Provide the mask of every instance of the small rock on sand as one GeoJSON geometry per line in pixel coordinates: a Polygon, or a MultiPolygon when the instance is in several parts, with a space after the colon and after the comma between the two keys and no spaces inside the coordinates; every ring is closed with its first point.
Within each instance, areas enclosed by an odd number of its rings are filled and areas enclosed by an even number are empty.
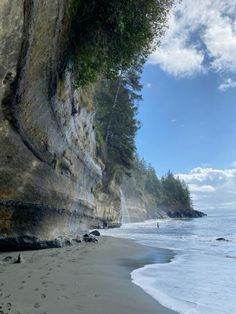
{"type": "Polygon", "coordinates": [[[228,242],[230,241],[222,237],[220,237],[215,240],[217,241],[223,241],[228,242]]]}
{"type": "Polygon", "coordinates": [[[97,242],[98,241],[96,237],[94,235],[90,234],[85,234],[83,237],[84,241],[87,242],[97,242]]]}
{"type": "Polygon", "coordinates": [[[88,234],[96,236],[100,236],[100,232],[98,230],[94,230],[92,231],[88,234]]]}
{"type": "Polygon", "coordinates": [[[17,264],[24,262],[24,260],[21,254],[22,253],[20,253],[14,263],[17,264]]]}

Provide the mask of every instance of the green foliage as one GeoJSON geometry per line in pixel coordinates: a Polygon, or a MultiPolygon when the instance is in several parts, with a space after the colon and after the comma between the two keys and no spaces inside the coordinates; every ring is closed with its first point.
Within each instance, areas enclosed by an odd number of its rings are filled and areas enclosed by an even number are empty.
{"type": "Polygon", "coordinates": [[[136,156],[131,172],[131,177],[125,177],[122,188],[125,192],[126,195],[132,195],[141,198],[148,208],[153,209],[159,208],[168,209],[174,208],[175,209],[192,209],[192,204],[189,191],[187,185],[178,178],[176,178],[170,171],[164,176],[160,179],[157,176],[153,167],[149,163],[149,165],[142,159],[136,156]]]}
{"type": "Polygon", "coordinates": [[[178,208],[182,206],[182,208],[190,208],[192,207],[189,189],[188,188],[186,184],[177,177],[177,178],[169,171],[166,175],[162,177],[161,182],[162,187],[164,192],[165,198],[164,200],[167,205],[174,205],[178,207],[178,208]]]}
{"type": "Polygon", "coordinates": [[[135,59],[142,58],[144,61],[156,45],[165,27],[167,15],[172,4],[173,0],[81,0],[73,0],[73,5],[71,11],[72,19],[70,36],[69,38],[70,44],[68,48],[69,53],[74,60],[78,75],[78,85],[83,86],[96,80],[98,75],[102,74],[110,78],[116,76],[120,71],[127,70],[135,59]]]}
{"type": "Polygon", "coordinates": [[[117,170],[122,168],[125,171],[131,167],[134,157],[135,145],[134,138],[140,124],[136,118],[138,101],[141,99],[139,92],[142,88],[139,82],[142,65],[139,63],[126,71],[119,74],[119,76],[112,80],[103,79],[97,86],[95,97],[95,105],[96,111],[95,122],[97,138],[98,153],[102,158],[105,163],[107,176],[111,178],[117,170]]]}

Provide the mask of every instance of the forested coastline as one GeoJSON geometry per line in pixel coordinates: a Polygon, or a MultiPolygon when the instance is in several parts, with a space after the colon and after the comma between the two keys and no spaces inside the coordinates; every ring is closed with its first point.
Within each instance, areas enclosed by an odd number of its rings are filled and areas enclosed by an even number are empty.
{"type": "Polygon", "coordinates": [[[70,11],[72,16],[71,29],[71,37],[69,37],[70,52],[67,56],[67,63],[72,59],[77,75],[77,84],[82,90],[86,90],[90,103],[89,107],[95,108],[95,127],[97,151],[97,156],[104,165],[103,174],[103,190],[109,192],[110,182],[114,181],[120,186],[124,178],[138,175],[142,177],[141,182],[147,180],[142,189],[151,198],[155,199],[156,206],[182,208],[192,208],[189,191],[186,185],[169,173],[160,180],[156,177],[154,169],[150,166],[146,167],[145,163],[138,159],[136,155],[135,137],[140,125],[137,116],[138,108],[142,99],[142,90],[141,77],[144,65],[148,57],[157,46],[167,25],[169,12],[173,2],[172,0],[158,1],[149,0],[144,2],[140,1],[117,2],[113,1],[92,1],[88,3],[84,1],[75,1],[70,11]],[[151,187],[151,192],[147,186],[151,187]]]}
{"type": "Polygon", "coordinates": [[[144,159],[139,158],[136,154],[130,173],[123,176],[122,188],[124,196],[127,200],[127,205],[130,209],[130,221],[139,221],[139,215],[142,220],[147,219],[171,217],[175,218],[192,217],[201,217],[203,213],[194,210],[190,192],[188,186],[181,180],[171,172],[169,171],[159,179],[154,168],[151,164],[147,164],[144,159]]]}

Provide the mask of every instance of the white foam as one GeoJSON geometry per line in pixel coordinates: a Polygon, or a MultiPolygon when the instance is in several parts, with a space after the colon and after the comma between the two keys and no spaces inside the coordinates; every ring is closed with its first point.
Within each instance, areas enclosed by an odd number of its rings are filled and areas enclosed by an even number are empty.
{"type": "Polygon", "coordinates": [[[113,236],[133,239],[140,243],[154,247],[159,247],[168,248],[174,250],[177,254],[171,263],[165,264],[146,265],[142,268],[135,270],[131,273],[132,282],[140,287],[163,305],[182,314],[232,314],[236,313],[236,261],[235,257],[236,235],[235,225],[236,219],[236,211],[225,212],[227,211],[212,212],[213,214],[203,218],[189,221],[167,220],[163,220],[159,221],[160,229],[156,229],[156,220],[143,223],[138,223],[126,224],[119,229],[108,230],[105,233],[113,236]],[[229,240],[229,242],[219,241],[215,239],[219,237],[223,237],[229,240]]]}
{"type": "Polygon", "coordinates": [[[207,261],[203,259],[196,268],[192,270],[193,264],[189,256],[181,255],[168,264],[163,264],[147,265],[142,268],[135,270],[131,273],[132,282],[140,287],[163,305],[182,314],[212,314],[235,313],[236,305],[234,298],[235,285],[229,282],[232,275],[231,270],[225,266],[222,270],[222,274],[219,273],[219,269],[215,268],[219,261],[206,266],[207,261]],[[227,287],[224,285],[226,280],[228,283],[227,287]]]}

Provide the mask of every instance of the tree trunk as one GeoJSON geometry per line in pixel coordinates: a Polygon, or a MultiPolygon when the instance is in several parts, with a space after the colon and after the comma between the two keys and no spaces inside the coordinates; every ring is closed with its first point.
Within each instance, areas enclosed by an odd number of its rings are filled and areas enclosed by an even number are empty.
{"type": "Polygon", "coordinates": [[[114,111],[115,107],[116,107],[119,94],[119,93],[121,86],[122,80],[122,76],[120,76],[120,77],[117,88],[116,93],[115,95],[113,104],[111,109],[111,113],[107,128],[105,140],[106,144],[108,143],[108,140],[110,136],[111,125],[114,111]]]}

